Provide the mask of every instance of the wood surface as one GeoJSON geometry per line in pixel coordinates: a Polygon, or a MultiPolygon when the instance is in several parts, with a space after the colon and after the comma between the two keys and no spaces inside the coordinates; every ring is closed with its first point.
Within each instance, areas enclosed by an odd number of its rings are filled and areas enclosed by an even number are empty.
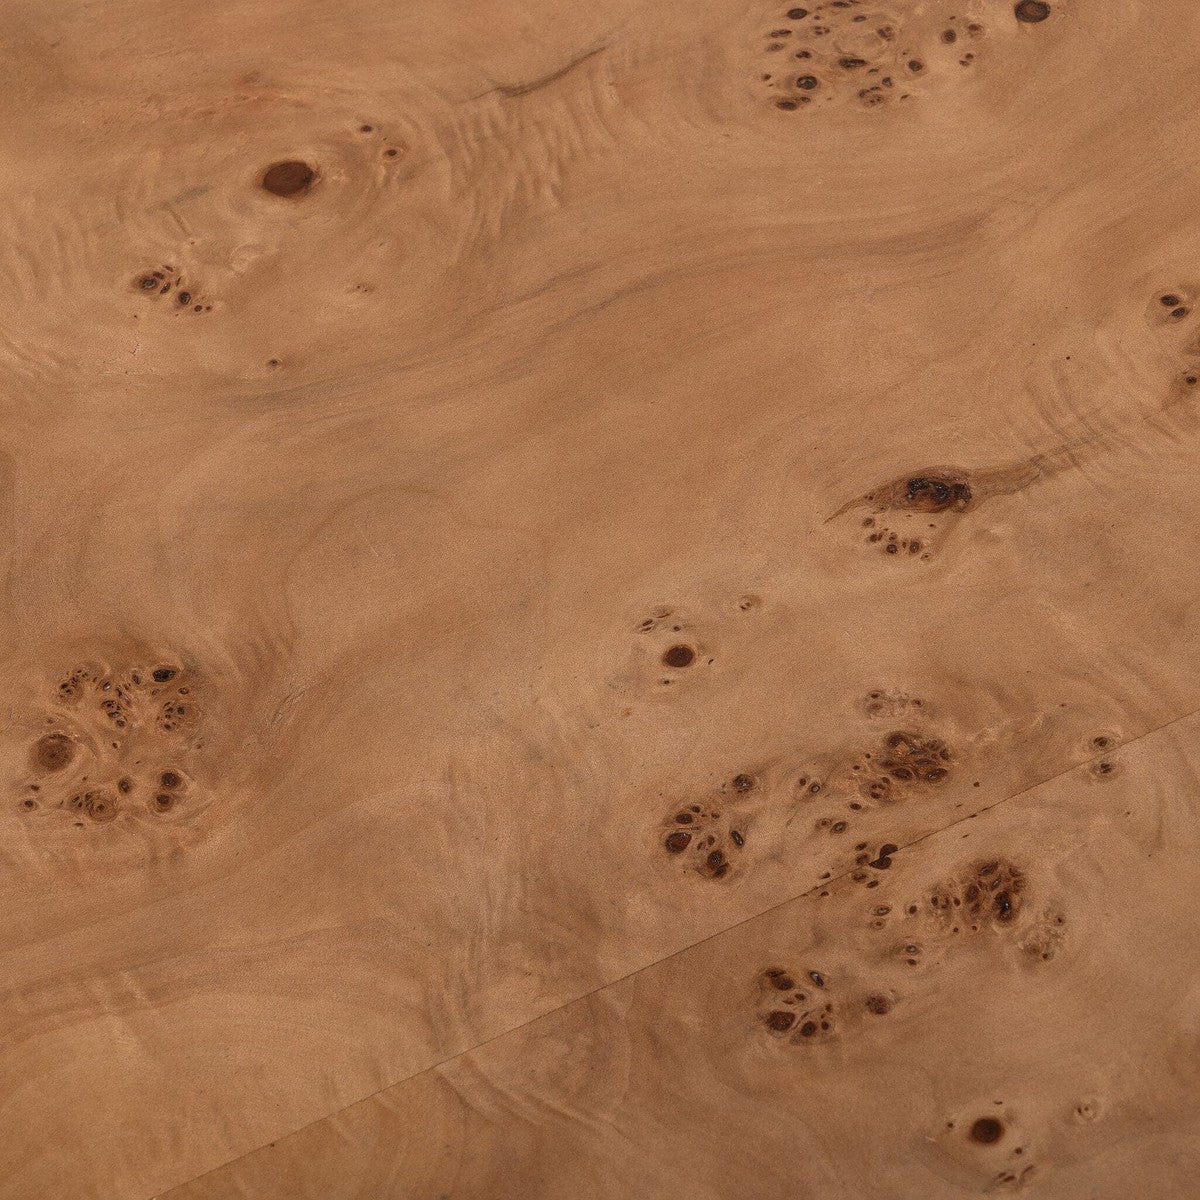
{"type": "Polygon", "coordinates": [[[838,0],[782,5],[231,0],[219,5],[18,0],[0,10],[0,380],[0,630],[6,719],[0,744],[0,1196],[5,1200],[942,1200],[1009,1192],[1052,1200],[1190,1199],[1200,1191],[1200,546],[1200,108],[1200,10],[1189,0],[838,0]]]}

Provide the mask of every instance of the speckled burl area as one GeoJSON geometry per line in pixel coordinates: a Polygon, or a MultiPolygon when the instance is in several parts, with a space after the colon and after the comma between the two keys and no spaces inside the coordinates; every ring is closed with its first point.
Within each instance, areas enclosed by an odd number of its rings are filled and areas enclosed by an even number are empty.
{"type": "Polygon", "coordinates": [[[1193,913],[1200,877],[1200,116],[1193,101],[1200,9],[1192,0],[709,0],[690,5],[262,0],[51,5],[0,5],[0,978],[0,1200],[968,1200],[1194,1200],[1200,1175],[1200,960],[1193,913]]]}

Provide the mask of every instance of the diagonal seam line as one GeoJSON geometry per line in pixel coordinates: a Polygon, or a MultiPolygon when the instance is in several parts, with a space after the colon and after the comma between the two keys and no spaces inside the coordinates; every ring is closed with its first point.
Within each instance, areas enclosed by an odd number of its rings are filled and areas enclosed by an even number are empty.
{"type": "MultiPolygon", "coordinates": [[[[160,1200],[171,1192],[190,1185],[324,1121],[329,1120],[394,1088],[399,1087],[551,1017],[574,1005],[590,999],[596,995],[800,900],[847,877],[857,868],[851,866],[841,873],[772,904],[760,911],[704,936],[689,944],[567,1000],[557,1006],[387,1084],[360,1098],[215,1166],[149,1199],[160,1200]]],[[[1090,758],[1085,759],[949,822],[899,847],[896,854],[950,831],[965,822],[1057,781],[1098,759],[1128,748],[1200,713],[1197,707],[1090,758]]]]}

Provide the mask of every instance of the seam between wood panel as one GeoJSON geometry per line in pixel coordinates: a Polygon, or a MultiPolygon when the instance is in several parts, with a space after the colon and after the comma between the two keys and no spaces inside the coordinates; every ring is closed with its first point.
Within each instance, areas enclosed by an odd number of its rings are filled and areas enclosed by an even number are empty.
{"type": "MultiPolygon", "coordinates": [[[[851,867],[841,873],[769,905],[765,908],[594,988],[571,998],[552,1008],[391,1082],[360,1098],[233,1157],[158,1194],[149,1200],[162,1200],[173,1192],[225,1169],[276,1143],[341,1114],[386,1092],[409,1083],[458,1059],[478,1051],[658,966],[805,898],[849,876],[855,868],[851,867]]],[[[956,828],[966,822],[1067,776],[1093,761],[1113,754],[1114,750],[1126,749],[1200,713],[1197,707],[1100,753],[1035,782],[989,804],[984,805],[900,846],[897,854],[956,828]]]]}

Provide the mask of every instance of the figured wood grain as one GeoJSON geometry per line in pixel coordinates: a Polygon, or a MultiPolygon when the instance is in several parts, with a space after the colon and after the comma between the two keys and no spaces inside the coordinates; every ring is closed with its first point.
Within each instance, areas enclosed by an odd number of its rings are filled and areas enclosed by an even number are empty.
{"type": "Polygon", "coordinates": [[[4,65],[0,528],[5,729],[0,752],[0,1119],[0,1196],[639,1196],[940,1197],[1008,1187],[1052,1197],[1189,1196],[1195,1160],[1197,956],[1190,947],[1197,684],[1198,209],[1191,82],[1200,17],[1189,3],[1081,0],[659,6],[284,4],[50,6],[38,1],[0,13],[4,65]],[[829,980],[832,1020],[780,987],[812,970],[829,980]],[[921,953],[896,957],[909,903],[921,953]],[[989,894],[971,930],[946,915],[989,894]],[[991,1141],[968,1136],[985,1115],[1001,1124],[991,1141]]]}
{"type": "Polygon", "coordinates": [[[845,876],[437,1067],[168,1194],[168,1200],[237,1196],[349,1198],[372,1197],[689,1195],[940,1197],[1014,1193],[1068,1198],[1132,1194],[1189,1196],[1200,1160],[1196,1135],[1195,978],[1174,955],[1193,927],[1176,894],[1197,885],[1197,716],[1192,716],[903,848],[865,883],[845,876]]]}

